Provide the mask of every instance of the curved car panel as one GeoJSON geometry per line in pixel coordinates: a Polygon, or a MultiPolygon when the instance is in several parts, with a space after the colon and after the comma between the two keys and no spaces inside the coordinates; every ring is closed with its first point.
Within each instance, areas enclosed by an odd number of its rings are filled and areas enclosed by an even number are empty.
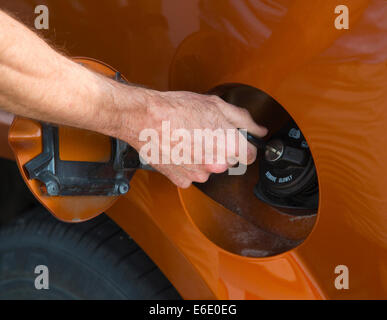
{"type": "MultiPolygon", "coordinates": [[[[45,1],[52,12],[62,12],[51,17],[51,27],[45,34],[59,45],[70,43],[71,54],[92,56],[115,66],[132,82],[142,84],[161,90],[188,90],[204,92],[224,83],[240,83],[261,89],[276,99],[296,121],[306,137],[314,158],[319,179],[320,204],[316,223],[312,232],[302,245],[288,252],[269,258],[249,258],[231,253],[222,248],[230,231],[221,221],[215,227],[212,220],[199,222],[193,218],[196,208],[186,204],[193,199],[204,202],[221,217],[231,214],[225,208],[212,204],[210,199],[196,190],[180,191],[156,173],[137,172],[133,180],[132,190],[107,211],[151,256],[185,298],[381,298],[387,296],[387,218],[385,213],[387,204],[387,175],[385,139],[387,93],[386,2],[381,0],[265,1],[135,1],[85,1],[45,1]],[[335,6],[343,4],[350,6],[350,30],[337,30],[334,26],[335,6]],[[335,267],[343,264],[350,269],[350,290],[337,290],[334,285],[335,267]],[[216,244],[209,240],[208,230],[214,230],[220,240],[216,244]]],[[[23,20],[32,22],[34,1],[2,1],[4,7],[19,12],[23,20]]],[[[240,189],[233,189],[233,195],[237,196],[240,189]]]]}

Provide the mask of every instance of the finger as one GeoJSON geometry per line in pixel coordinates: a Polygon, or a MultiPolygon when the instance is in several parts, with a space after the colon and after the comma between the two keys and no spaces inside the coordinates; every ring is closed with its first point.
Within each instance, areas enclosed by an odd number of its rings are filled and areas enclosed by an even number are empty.
{"type": "Polygon", "coordinates": [[[232,124],[239,128],[247,129],[248,132],[258,137],[264,137],[268,132],[267,128],[259,125],[255,122],[250,114],[247,109],[237,107],[230,104],[225,104],[225,107],[221,110],[224,114],[232,124]]]}
{"type": "Polygon", "coordinates": [[[185,189],[191,186],[192,182],[192,180],[186,178],[180,177],[172,177],[174,178],[170,178],[170,179],[176,186],[180,188],[185,189]]]}
{"type": "Polygon", "coordinates": [[[255,162],[257,155],[257,149],[254,145],[247,141],[246,137],[238,130],[238,146],[239,150],[238,155],[238,159],[240,163],[245,165],[249,165],[255,162]]]}
{"type": "Polygon", "coordinates": [[[238,164],[239,160],[237,158],[233,157],[229,157],[227,160],[228,166],[229,168],[233,167],[238,164]]]}
{"type": "Polygon", "coordinates": [[[254,163],[257,157],[257,148],[249,142],[247,144],[247,165],[254,163]]]}
{"type": "Polygon", "coordinates": [[[233,131],[228,130],[226,150],[227,161],[230,168],[239,162],[246,164],[250,162],[255,160],[254,157],[254,152],[256,155],[256,150],[252,149],[253,145],[250,144],[240,130],[236,129],[231,130],[233,131]]]}
{"type": "Polygon", "coordinates": [[[172,171],[166,169],[159,166],[158,165],[159,170],[158,171],[165,175],[170,181],[178,187],[184,189],[188,188],[192,184],[192,180],[189,179],[185,176],[189,176],[187,174],[183,172],[179,172],[179,170],[178,169],[170,168],[172,171]]]}
{"type": "Polygon", "coordinates": [[[194,182],[204,183],[205,182],[209,179],[210,173],[208,172],[202,171],[200,172],[201,171],[197,172],[192,176],[189,178],[194,182]]]}
{"type": "Polygon", "coordinates": [[[182,189],[186,189],[190,187],[192,185],[192,181],[188,180],[185,180],[180,183],[176,185],[178,186],[178,187],[182,189]]]}
{"type": "Polygon", "coordinates": [[[217,174],[225,172],[230,166],[227,162],[226,164],[207,164],[204,166],[206,171],[209,173],[217,173],[217,174]]]}

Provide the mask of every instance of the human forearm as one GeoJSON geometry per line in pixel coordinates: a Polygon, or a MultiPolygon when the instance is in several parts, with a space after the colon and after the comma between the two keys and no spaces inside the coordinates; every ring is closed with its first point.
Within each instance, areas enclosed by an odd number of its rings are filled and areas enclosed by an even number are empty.
{"type": "MultiPolygon", "coordinates": [[[[144,129],[153,129],[160,138],[164,134],[162,130],[162,121],[169,121],[171,131],[184,128],[190,135],[197,129],[214,131],[219,130],[232,130],[239,141],[244,140],[237,128],[246,128],[252,135],[263,136],[268,130],[257,125],[246,110],[230,105],[218,97],[187,92],[161,92],[131,85],[126,85],[92,72],[61,55],[51,48],[40,38],[15,20],[0,12],[0,108],[15,114],[43,121],[87,129],[116,137],[127,142],[139,151],[145,143],[138,138],[144,129]]],[[[256,148],[249,143],[247,149],[241,153],[236,145],[232,136],[225,143],[214,146],[210,144],[202,149],[202,141],[194,141],[187,139],[184,143],[185,150],[203,150],[198,164],[194,164],[192,157],[188,157],[186,163],[160,163],[158,159],[151,163],[156,169],[168,177],[178,186],[188,187],[192,181],[205,182],[211,173],[219,173],[234,165],[236,160],[250,164],[256,159],[256,148]],[[227,155],[226,150],[233,150],[238,149],[230,162],[222,161],[221,156],[216,160],[220,163],[206,162],[213,154],[227,155]]],[[[170,156],[170,149],[179,142],[175,140],[168,145],[159,145],[159,141],[151,142],[163,155],[170,156]]]]}
{"type": "Polygon", "coordinates": [[[100,132],[109,135],[116,135],[117,131],[121,125],[120,108],[126,112],[140,113],[147,90],[130,86],[124,86],[92,72],[68,59],[55,51],[36,35],[25,27],[0,11],[0,27],[2,31],[0,37],[0,104],[2,109],[20,115],[45,121],[73,126],[100,132]]]}

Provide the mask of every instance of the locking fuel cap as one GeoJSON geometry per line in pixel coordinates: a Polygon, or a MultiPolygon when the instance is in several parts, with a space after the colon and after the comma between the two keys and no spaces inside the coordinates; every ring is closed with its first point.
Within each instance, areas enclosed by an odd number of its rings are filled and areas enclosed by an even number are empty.
{"type": "Polygon", "coordinates": [[[311,214],[316,213],[318,205],[318,184],[315,166],[309,147],[301,131],[294,121],[290,121],[276,133],[271,138],[266,144],[260,158],[260,177],[254,191],[256,196],[261,200],[285,212],[292,214],[311,214]]]}

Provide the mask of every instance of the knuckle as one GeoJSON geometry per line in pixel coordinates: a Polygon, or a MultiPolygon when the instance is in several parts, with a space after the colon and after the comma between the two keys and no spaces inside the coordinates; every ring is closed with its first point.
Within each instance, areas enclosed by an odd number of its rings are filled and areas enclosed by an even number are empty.
{"type": "Polygon", "coordinates": [[[228,168],[229,167],[227,163],[223,164],[215,164],[209,165],[207,169],[211,172],[214,173],[221,173],[225,172],[228,168]]]}
{"type": "Polygon", "coordinates": [[[192,182],[193,181],[187,180],[183,182],[182,181],[180,188],[185,189],[189,188],[191,186],[192,182]]]}
{"type": "Polygon", "coordinates": [[[221,104],[225,102],[219,97],[220,96],[215,95],[211,95],[210,98],[212,102],[216,104],[221,104]]]}
{"type": "Polygon", "coordinates": [[[185,179],[181,178],[182,179],[178,179],[180,180],[176,182],[178,183],[175,183],[179,188],[186,189],[191,186],[192,182],[193,181],[189,179],[185,179]]]}
{"type": "Polygon", "coordinates": [[[237,158],[233,157],[229,157],[227,160],[229,168],[230,167],[232,167],[236,165],[237,163],[238,165],[239,160],[237,158]]]}
{"type": "Polygon", "coordinates": [[[246,118],[251,119],[251,115],[249,111],[247,109],[243,108],[239,108],[239,111],[241,115],[242,116],[246,118]]]}
{"type": "Polygon", "coordinates": [[[201,183],[202,183],[206,182],[209,178],[209,174],[207,173],[199,173],[197,174],[196,175],[194,181],[201,183]]]}
{"type": "Polygon", "coordinates": [[[190,186],[191,182],[191,181],[180,176],[176,175],[166,175],[171,181],[174,184],[178,187],[181,188],[188,188],[190,186]]]}

